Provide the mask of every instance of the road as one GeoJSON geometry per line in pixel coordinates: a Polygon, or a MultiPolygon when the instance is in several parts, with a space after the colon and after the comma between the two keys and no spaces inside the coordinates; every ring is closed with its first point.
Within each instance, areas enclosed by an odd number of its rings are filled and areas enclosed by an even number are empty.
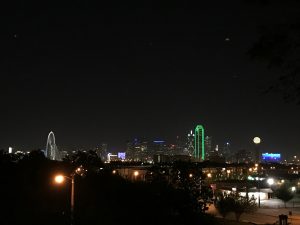
{"type": "MultiPolygon", "coordinates": [[[[255,213],[247,214],[242,214],[240,221],[245,222],[251,222],[257,224],[274,224],[279,220],[278,215],[283,214],[288,215],[288,222],[293,225],[300,225],[300,208],[259,208],[255,213]],[[292,212],[292,215],[289,215],[289,212],[292,212]]],[[[218,213],[213,204],[212,203],[209,207],[208,213],[212,214],[218,217],[222,217],[218,213]]],[[[233,220],[235,219],[234,213],[230,213],[230,214],[226,216],[226,219],[233,220]]]]}

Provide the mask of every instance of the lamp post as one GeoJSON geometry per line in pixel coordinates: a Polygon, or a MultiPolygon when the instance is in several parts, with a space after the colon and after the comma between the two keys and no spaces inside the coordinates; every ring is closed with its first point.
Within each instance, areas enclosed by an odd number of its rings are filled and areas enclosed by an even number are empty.
{"type": "Polygon", "coordinates": [[[70,224],[73,225],[74,221],[74,182],[75,184],[74,179],[75,173],[72,173],[70,176],[70,177],[62,175],[56,175],[54,179],[56,183],[60,184],[64,182],[66,178],[67,179],[71,181],[71,189],[70,212],[70,224]]]}
{"type": "Polygon", "coordinates": [[[139,177],[139,172],[138,171],[134,171],[133,176],[134,174],[134,179],[136,182],[138,175],[139,177]]]}
{"type": "Polygon", "coordinates": [[[260,208],[260,191],[261,193],[260,184],[261,180],[263,180],[263,178],[257,177],[256,176],[256,180],[259,182],[257,182],[258,194],[258,208],[260,208]]]}
{"type": "Polygon", "coordinates": [[[259,178],[258,185],[258,206],[260,209],[260,180],[259,178]]]}
{"type": "Polygon", "coordinates": [[[73,172],[71,175],[71,199],[70,208],[71,206],[70,213],[71,225],[73,225],[74,221],[74,178],[75,174],[73,172]]]}
{"type": "Polygon", "coordinates": [[[71,174],[68,178],[68,176],[60,175],[62,174],[54,176],[54,181],[59,184],[63,183],[65,180],[66,179],[70,180],[71,182],[71,188],[70,212],[70,224],[73,225],[74,223],[74,196],[75,190],[74,192],[75,180],[75,175],[77,174],[81,176],[85,176],[85,172],[87,172],[88,171],[81,166],[80,166],[73,172],[71,174]]]}
{"type": "Polygon", "coordinates": [[[274,179],[272,178],[268,178],[267,181],[267,182],[271,187],[274,183],[274,179]]]}
{"type": "MultiPolygon", "coordinates": [[[[269,178],[268,177],[267,182],[270,187],[271,189],[272,187],[272,186],[275,182],[273,178],[269,178]]],[[[272,198],[272,194],[270,193],[268,193],[268,199],[272,198]]],[[[285,181],[283,180],[282,179],[283,182],[282,183],[285,181]]]]}

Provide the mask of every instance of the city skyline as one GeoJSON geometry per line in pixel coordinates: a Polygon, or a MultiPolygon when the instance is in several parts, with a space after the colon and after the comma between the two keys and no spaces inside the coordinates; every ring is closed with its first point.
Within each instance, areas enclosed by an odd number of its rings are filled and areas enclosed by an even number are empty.
{"type": "MultiPolygon", "coordinates": [[[[248,147],[236,148],[235,146],[233,149],[231,143],[227,141],[223,143],[215,142],[213,137],[211,136],[204,135],[202,140],[199,139],[199,144],[195,136],[199,128],[204,129],[203,125],[197,125],[194,131],[192,130],[184,136],[181,137],[177,136],[175,141],[159,138],[153,139],[145,137],[135,137],[127,140],[122,148],[110,147],[112,143],[103,142],[91,147],[82,146],[70,147],[56,145],[56,139],[52,130],[48,135],[46,146],[36,147],[31,149],[27,149],[23,147],[11,145],[8,148],[8,152],[12,153],[21,151],[26,152],[34,150],[43,150],[48,158],[57,158],[61,154],[65,154],[77,151],[85,151],[92,150],[97,152],[100,150],[99,154],[106,159],[108,153],[111,154],[118,154],[126,151],[126,158],[127,160],[131,158],[130,154],[140,154],[138,151],[134,153],[129,148],[130,145],[144,146],[144,153],[152,157],[154,153],[152,151],[153,144],[158,144],[164,146],[164,150],[160,152],[160,154],[171,155],[189,155],[191,158],[202,161],[207,160],[219,160],[219,159],[231,162],[236,161],[237,154],[241,154],[244,151],[251,154],[251,162],[256,156],[256,160],[263,160],[268,154],[268,157],[274,155],[279,156],[278,160],[280,161],[293,159],[299,155],[297,153],[293,154],[280,151],[270,151],[263,146],[261,137],[254,137],[248,147]],[[197,156],[200,152],[201,159],[197,156]],[[192,145],[192,149],[190,149],[190,145],[192,145]],[[52,156],[48,154],[54,154],[52,156]]],[[[0,149],[7,150],[7,149],[0,148],[0,149]]]]}
{"type": "Polygon", "coordinates": [[[104,142],[117,149],[124,148],[127,140],[137,137],[160,138],[174,142],[177,136],[184,136],[198,124],[203,124],[208,135],[214,137],[214,142],[221,145],[226,142],[230,142],[233,149],[251,148],[253,137],[258,136],[262,138],[262,147],[269,152],[285,152],[291,155],[296,154],[300,148],[300,142],[298,136],[300,107],[295,103],[285,103],[279,94],[273,93],[267,94],[263,93],[280,77],[280,70],[269,70],[265,64],[252,61],[247,53],[259,38],[259,26],[276,23],[294,12],[289,4],[284,14],[281,6],[276,3],[264,4],[246,1],[236,2],[220,2],[217,8],[214,3],[205,3],[201,6],[183,5],[127,4],[115,6],[106,3],[101,6],[79,2],[52,4],[45,8],[34,8],[29,2],[27,6],[11,4],[3,15],[9,26],[1,31],[1,58],[0,67],[1,77],[0,148],[6,149],[11,146],[35,149],[45,146],[46,136],[52,129],[57,137],[57,145],[66,148],[84,147],[91,148],[104,142]]]}
{"type": "Polygon", "coordinates": [[[181,1],[148,1],[36,0],[4,1],[0,10],[0,149],[1,210],[0,224],[98,225],[188,225],[287,224],[300,225],[300,48],[300,0],[181,1]]]}

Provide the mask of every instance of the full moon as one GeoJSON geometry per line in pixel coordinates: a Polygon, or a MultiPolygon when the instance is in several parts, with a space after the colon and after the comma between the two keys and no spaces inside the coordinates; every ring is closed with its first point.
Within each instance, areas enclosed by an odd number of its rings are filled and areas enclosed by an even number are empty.
{"type": "Polygon", "coordinates": [[[261,143],[261,139],[259,137],[255,137],[253,140],[254,143],[257,144],[261,143]]]}

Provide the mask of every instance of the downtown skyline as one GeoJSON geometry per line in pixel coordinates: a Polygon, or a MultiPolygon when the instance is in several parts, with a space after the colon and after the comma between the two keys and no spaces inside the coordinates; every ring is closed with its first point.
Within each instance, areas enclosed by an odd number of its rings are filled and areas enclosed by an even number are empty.
{"type": "Polygon", "coordinates": [[[219,8],[213,3],[208,3],[195,7],[189,4],[168,6],[149,4],[112,6],[108,3],[100,6],[86,3],[51,4],[45,8],[33,9],[32,5],[11,5],[3,15],[8,23],[7,29],[1,31],[1,86],[0,148],[6,149],[9,145],[18,148],[35,149],[44,147],[47,135],[51,130],[56,134],[58,147],[67,148],[85,147],[91,148],[103,143],[109,143],[112,149],[124,149],[127,141],[136,137],[157,138],[173,143],[177,136],[183,137],[198,124],[205,126],[206,134],[213,137],[216,144],[230,142],[233,149],[251,148],[253,137],[258,136],[262,138],[262,147],[265,152],[286,152],[293,156],[300,150],[300,142],[298,136],[300,107],[295,103],[285,103],[279,94],[273,93],[267,94],[263,92],[279,78],[281,72],[275,69],[269,70],[265,64],[252,61],[247,53],[259,38],[259,26],[279,21],[288,14],[295,11],[288,6],[286,12],[281,12],[281,6],[276,3],[262,5],[258,2],[242,1],[238,3],[230,1],[220,3],[219,8]]]}

